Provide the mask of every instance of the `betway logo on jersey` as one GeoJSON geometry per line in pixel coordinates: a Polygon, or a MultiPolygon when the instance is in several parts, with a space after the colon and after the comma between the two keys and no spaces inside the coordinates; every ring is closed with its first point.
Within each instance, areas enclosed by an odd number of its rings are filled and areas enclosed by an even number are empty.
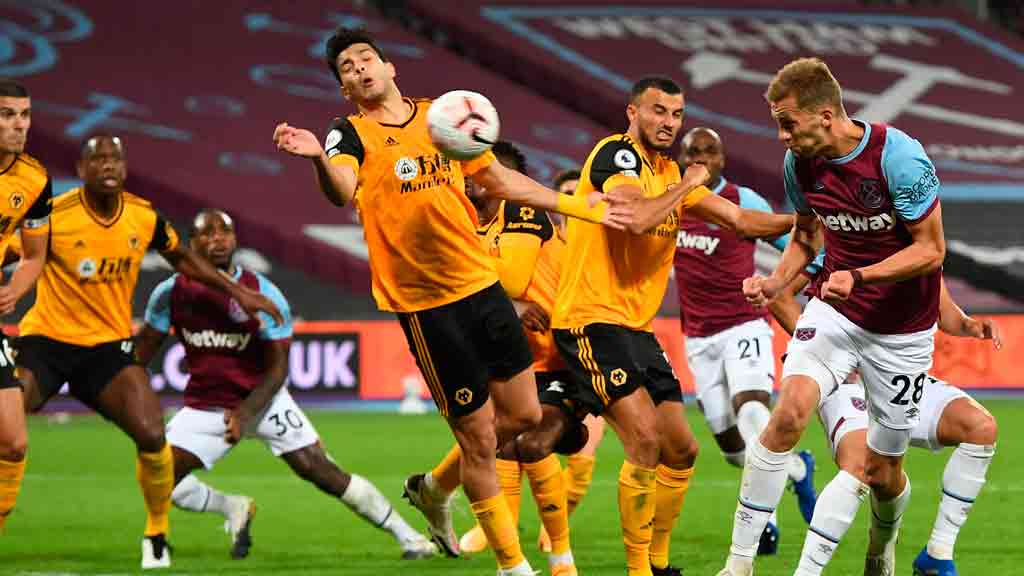
{"type": "Polygon", "coordinates": [[[879,231],[888,231],[894,229],[896,218],[894,211],[871,216],[865,215],[855,215],[844,212],[838,214],[825,216],[817,214],[819,221],[828,229],[834,231],[856,232],[879,231]]]}
{"type": "Polygon", "coordinates": [[[680,230],[677,239],[677,248],[688,249],[694,249],[702,252],[707,255],[712,255],[722,239],[704,235],[687,233],[685,230],[680,230]]]}
{"type": "Polygon", "coordinates": [[[206,330],[195,332],[183,329],[181,334],[184,340],[191,346],[197,348],[209,348],[233,350],[240,352],[244,351],[247,347],[252,337],[252,333],[221,333],[211,330],[206,330]]]}

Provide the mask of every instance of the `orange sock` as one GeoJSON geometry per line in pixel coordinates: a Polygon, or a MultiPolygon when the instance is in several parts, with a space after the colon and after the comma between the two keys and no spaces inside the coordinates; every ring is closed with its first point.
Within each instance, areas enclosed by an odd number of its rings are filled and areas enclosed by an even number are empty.
{"type": "Polygon", "coordinates": [[[660,464],[656,470],[656,504],[653,525],[653,534],[650,549],[650,561],[653,567],[663,568],[669,564],[669,550],[671,533],[677,518],[680,514],[694,469],[677,470],[660,464]]]}
{"type": "Polygon", "coordinates": [[[574,454],[567,457],[567,465],[563,476],[567,494],[568,511],[571,515],[587,492],[592,481],[593,470],[595,463],[595,457],[581,454],[574,454]]]}
{"type": "Polygon", "coordinates": [[[655,469],[639,467],[625,460],[620,470],[618,496],[621,523],[626,556],[628,576],[652,576],[649,557],[650,546],[652,537],[652,525],[655,512],[655,498],[656,488],[655,469]]]}
{"type": "Polygon", "coordinates": [[[518,521],[520,512],[522,476],[522,470],[518,461],[498,459],[496,461],[496,471],[498,476],[499,484],[506,500],[512,518],[513,524],[518,525],[518,521]]]}
{"type": "Polygon", "coordinates": [[[27,459],[24,458],[19,461],[12,461],[0,460],[0,531],[4,526],[7,518],[14,508],[26,467],[27,459]]]}
{"type": "Polygon", "coordinates": [[[532,492],[538,508],[538,512],[544,527],[551,540],[551,553],[557,555],[563,554],[571,550],[569,533],[567,501],[560,462],[556,455],[552,454],[538,462],[522,465],[530,482],[532,492]]]}
{"type": "Polygon", "coordinates": [[[502,495],[498,495],[479,501],[471,503],[471,508],[486,536],[489,544],[495,553],[499,566],[504,569],[513,568],[522,563],[524,559],[519,542],[516,524],[512,521],[512,517],[505,499],[502,495]]]}
{"type": "Polygon", "coordinates": [[[137,452],[137,478],[142,490],[147,511],[147,520],[144,535],[149,536],[169,533],[169,512],[171,505],[171,495],[174,485],[173,457],[170,445],[166,443],[160,451],[152,453],[137,452]]]}
{"type": "Polygon", "coordinates": [[[431,472],[430,474],[436,487],[446,493],[452,493],[461,483],[461,456],[462,454],[460,446],[456,443],[431,472]]]}

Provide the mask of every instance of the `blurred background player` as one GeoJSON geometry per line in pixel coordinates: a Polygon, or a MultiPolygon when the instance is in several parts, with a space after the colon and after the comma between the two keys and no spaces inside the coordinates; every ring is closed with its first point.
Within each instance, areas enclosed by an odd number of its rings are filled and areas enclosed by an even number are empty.
{"type": "Polygon", "coordinates": [[[437,547],[407,524],[375,486],[363,477],[343,472],[323,448],[315,428],[284,386],[287,375],[292,323],[290,307],[279,289],[264,276],[231,263],[238,244],[233,220],[222,210],[206,210],[194,217],[189,247],[240,284],[261,293],[275,303],[285,320],[280,324],[264,313],[256,318],[242,312],[231,298],[177,273],[158,285],[149,297],[144,326],[136,339],[138,360],[147,366],[172,328],[184,347],[190,376],[184,393],[185,405],[167,425],[166,435],[174,456],[175,488],[171,497],[177,507],[196,512],[217,512],[225,517],[232,539],[232,558],[246,558],[251,544],[250,525],[256,509],[253,500],[246,496],[224,494],[198,480],[191,472],[201,468],[211,469],[244,436],[258,437],[299,476],[336,498],[373,525],[391,533],[401,546],[404,560],[434,556],[437,547]]]}
{"type": "MultiPolygon", "coordinates": [[[[0,240],[3,244],[5,265],[10,250],[20,260],[9,282],[0,287],[0,315],[10,314],[18,300],[33,287],[43,268],[47,252],[52,192],[50,178],[41,163],[24,152],[31,121],[31,98],[25,86],[11,80],[0,79],[0,240]],[[24,233],[24,240],[17,237],[19,229],[24,233]]],[[[14,362],[8,338],[0,332],[0,532],[14,507],[24,474],[28,439],[24,411],[23,392],[14,368],[14,362]]]]}
{"type": "Polygon", "coordinates": [[[749,449],[734,520],[731,551],[720,576],[745,576],[752,573],[759,538],[785,487],[790,454],[818,405],[856,369],[864,381],[871,416],[867,434],[866,480],[872,491],[872,534],[864,576],[891,575],[894,571],[895,540],[910,497],[910,484],[901,464],[913,429],[917,423],[927,370],[931,367],[945,245],[935,170],[919,142],[893,127],[854,120],[846,114],[839,84],[825,63],[816,58],[803,58],[790,62],[775,74],[765,95],[779,128],[778,137],[787,148],[784,163],[784,187],[798,215],[793,235],[775,271],[767,278],[755,276],[744,281],[744,293],[754,302],[775,297],[817,256],[824,236],[825,254],[823,271],[815,285],[816,296],[804,310],[788,348],[780,397],[760,439],[749,449]]]}
{"type": "Polygon", "coordinates": [[[20,336],[16,342],[18,374],[23,383],[26,409],[36,412],[68,382],[72,396],[113,422],[135,442],[137,450],[137,474],[147,508],[147,520],[142,543],[142,568],[168,567],[171,561],[166,541],[171,492],[173,488],[173,458],[165,440],[162,413],[157,396],[150,385],[148,374],[133,354],[131,302],[141,263],[148,248],[155,248],[177,271],[230,295],[251,315],[262,309],[281,320],[279,312],[269,299],[224,277],[205,260],[180,244],[173,228],[158,215],[149,202],[123,189],[127,173],[123,140],[105,134],[85,140],[76,169],[84,185],[54,199],[51,217],[49,253],[36,292],[36,300],[19,325],[20,336]]]}
{"type": "MultiPolygon", "coordinates": [[[[956,576],[957,572],[953,558],[956,538],[985,482],[988,467],[994,455],[998,431],[996,420],[986,409],[959,388],[929,375],[921,402],[921,419],[911,431],[911,446],[938,452],[944,447],[956,447],[946,465],[942,481],[942,495],[930,538],[913,562],[914,575],[922,576],[956,576]]],[[[814,508],[797,573],[802,576],[820,574],[831,559],[839,540],[850,526],[868,489],[865,483],[864,464],[867,454],[866,440],[868,421],[864,386],[857,377],[852,377],[821,402],[818,414],[840,471],[824,488],[814,508]]],[[[1002,347],[998,327],[992,320],[971,318],[954,301],[943,283],[940,296],[939,329],[952,336],[991,340],[997,350],[1002,347]]],[[[801,293],[816,273],[812,270],[810,275],[800,275],[767,305],[780,323],[791,335],[797,324],[800,306],[795,297],[801,293]]],[[[814,266],[820,269],[822,258],[819,254],[814,266]]]]}
{"type": "Polygon", "coordinates": [[[560,278],[552,324],[558,349],[580,384],[579,399],[593,414],[604,414],[624,445],[625,457],[619,476],[619,507],[629,576],[679,573],[668,561],[670,535],[688,488],[698,447],[685,416],[680,385],[652,331],[652,322],[663,298],[671,268],[680,219],[685,211],[752,236],[778,236],[791,228],[793,218],[742,209],[703,186],[709,174],[705,166],[693,165],[681,176],[678,164],[664,154],[674,143],[682,126],[684,98],[681,88],[668,77],[645,77],[634,83],[625,111],[630,124],[626,132],[609,136],[597,143],[584,165],[575,195],[582,198],[601,191],[615,203],[628,198],[635,211],[626,231],[613,230],[575,219],[568,222],[566,261],[560,278]]]}
{"type": "MultiPolygon", "coordinates": [[[[685,214],[680,223],[674,262],[676,283],[688,365],[693,374],[699,407],[726,461],[733,466],[743,469],[746,445],[754,443],[770,418],[770,405],[775,377],[775,358],[772,349],[773,330],[766,320],[768,312],[747,302],[742,293],[743,280],[753,275],[756,239],[744,237],[730,230],[685,214]]],[[[728,181],[722,175],[726,159],[723,142],[715,130],[697,126],[683,136],[679,163],[684,168],[697,164],[705,166],[711,175],[708,186],[713,192],[741,207],[771,213],[772,209],[766,200],[751,189],[728,181]]],[[[810,511],[814,503],[813,459],[809,451],[790,455],[787,470],[801,507],[810,511]]],[[[777,552],[779,532],[774,514],[766,526],[760,541],[758,555],[773,554],[777,552]]],[[[784,250],[789,238],[788,234],[765,240],[780,251],[784,250]]]]}
{"type": "MultiPolygon", "coordinates": [[[[369,254],[373,294],[380,309],[395,312],[439,410],[450,426],[462,450],[461,476],[464,489],[494,551],[502,574],[529,574],[533,572],[520,549],[516,527],[498,485],[494,464],[497,447],[539,423],[541,417],[528,344],[512,304],[500,286],[494,264],[477,239],[472,208],[463,190],[466,175],[493,195],[540,208],[557,209],[611,224],[622,224],[633,212],[601,202],[561,195],[498,163],[490,152],[468,162],[450,161],[432,144],[425,121],[430,101],[404,98],[395,83],[396,69],[365,30],[340,28],[326,42],[326,64],[340,84],[342,96],[356,106],[358,113],[331,123],[323,148],[312,132],[280,123],[273,136],[280,151],[311,159],[320,190],[334,205],[357,203],[369,254]]],[[[428,519],[433,537],[448,553],[457,553],[457,542],[451,540],[448,494],[428,482],[417,482],[419,474],[406,483],[406,494],[428,519]]]]}
{"type": "MultiPolygon", "coordinates": [[[[561,359],[551,339],[549,317],[564,253],[564,240],[545,211],[488,196],[471,182],[467,180],[467,193],[477,209],[479,223],[478,234],[482,243],[495,260],[501,285],[511,299],[524,326],[534,360],[533,367],[542,408],[542,420],[538,426],[521,434],[499,451],[496,467],[500,483],[514,521],[518,525],[522,472],[526,472],[542,523],[556,535],[549,556],[549,567],[552,574],[569,576],[577,573],[570,544],[565,486],[559,459],[552,451],[553,445],[565,433],[581,438],[578,420],[575,414],[566,414],[563,397],[570,387],[561,359]],[[543,433],[550,441],[537,437],[543,433]]],[[[528,175],[525,155],[510,142],[500,141],[493,146],[493,153],[504,166],[528,175]]],[[[460,539],[460,551],[474,553],[487,548],[486,537],[478,523],[460,539]]],[[[438,473],[442,476],[452,475],[450,471],[438,473]]]]}

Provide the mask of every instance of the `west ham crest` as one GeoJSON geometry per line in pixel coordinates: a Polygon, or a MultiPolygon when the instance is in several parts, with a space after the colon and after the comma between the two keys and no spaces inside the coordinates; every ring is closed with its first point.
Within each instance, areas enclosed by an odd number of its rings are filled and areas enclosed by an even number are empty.
{"type": "Polygon", "coordinates": [[[866,401],[862,398],[856,397],[851,397],[850,400],[855,409],[862,412],[867,410],[867,405],[866,401]]]}
{"type": "Polygon", "coordinates": [[[867,209],[880,209],[883,203],[883,195],[881,181],[877,179],[862,179],[860,183],[859,192],[859,196],[862,203],[867,209]]]}
{"type": "Polygon", "coordinates": [[[816,328],[812,327],[807,328],[797,328],[794,335],[798,340],[803,341],[809,341],[815,336],[816,332],[816,328]]]}
{"type": "Polygon", "coordinates": [[[228,315],[234,322],[243,323],[249,319],[249,315],[235,299],[231,298],[228,305],[228,315]]]}

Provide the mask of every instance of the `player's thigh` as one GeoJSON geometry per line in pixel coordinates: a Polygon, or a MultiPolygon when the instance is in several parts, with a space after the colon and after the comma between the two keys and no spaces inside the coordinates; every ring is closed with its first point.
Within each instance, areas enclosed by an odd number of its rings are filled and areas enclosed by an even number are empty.
{"type": "Polygon", "coordinates": [[[254,431],[246,431],[246,435],[254,435],[261,439],[276,457],[286,453],[296,451],[315,444],[320,440],[318,434],[312,423],[304,412],[297,404],[287,389],[281,388],[260,416],[254,431]]]}
{"type": "Polygon", "coordinates": [[[629,396],[644,385],[644,375],[632,356],[632,332],[616,325],[594,323],[581,327],[553,330],[555,341],[573,379],[578,386],[577,401],[591,414],[600,415],[621,398],[629,396]]]}
{"type": "Polygon", "coordinates": [[[725,366],[721,353],[721,346],[710,337],[705,338],[686,338],[687,361],[694,378],[698,407],[701,411],[712,433],[718,435],[735,426],[735,415],[731,405],[731,400],[725,373],[725,366]]]}
{"type": "MultiPolygon", "coordinates": [[[[848,462],[841,457],[841,450],[845,438],[854,433],[865,434],[868,426],[867,405],[863,389],[859,384],[842,384],[834,392],[822,400],[818,409],[818,414],[830,449],[837,464],[843,469],[843,462],[848,462]]],[[[860,462],[859,467],[862,471],[866,445],[860,452],[860,462]]]]}
{"type": "Polygon", "coordinates": [[[723,362],[730,395],[734,397],[745,392],[763,392],[770,395],[775,381],[775,361],[772,342],[773,333],[766,321],[758,319],[745,323],[727,330],[728,336],[723,343],[723,362]]]}
{"type": "Polygon", "coordinates": [[[82,349],[41,336],[22,336],[14,340],[13,346],[16,365],[15,374],[22,384],[23,396],[26,410],[32,412],[41,409],[49,399],[58,393],[70,376],[70,370],[81,361],[82,349]]]}
{"type": "Polygon", "coordinates": [[[848,333],[850,323],[830,306],[815,298],[808,303],[796,326],[793,337],[789,342],[783,369],[783,384],[778,405],[788,396],[785,383],[792,377],[798,376],[808,378],[816,384],[818,389],[818,400],[826,397],[857,368],[859,360],[858,348],[848,333]]]}
{"type": "Polygon", "coordinates": [[[866,420],[862,428],[850,429],[837,438],[838,444],[835,453],[835,462],[838,468],[850,474],[862,482],[867,482],[865,468],[868,455],[867,440],[867,425],[866,420]]]}
{"type": "Polygon", "coordinates": [[[920,420],[911,432],[911,446],[937,451],[947,446],[954,446],[964,442],[982,444],[991,444],[995,442],[996,431],[995,420],[987,410],[963,391],[940,380],[930,378],[919,406],[921,411],[920,420]]]}
{"type": "Polygon", "coordinates": [[[920,403],[930,382],[927,371],[931,366],[934,349],[934,329],[910,334],[880,335],[861,331],[856,337],[861,348],[860,371],[866,392],[869,408],[869,424],[868,445],[876,454],[893,457],[902,456],[909,444],[912,430],[920,420],[920,403]]]}
{"type": "Polygon", "coordinates": [[[485,364],[489,379],[489,389],[499,418],[508,418],[536,423],[540,418],[540,407],[537,401],[534,373],[530,367],[534,360],[524,330],[511,301],[500,285],[496,284],[471,297],[470,305],[459,310],[460,324],[469,329],[471,340],[476,347],[477,355],[485,364]]]}
{"type": "Polygon", "coordinates": [[[478,343],[473,341],[473,326],[478,320],[472,318],[473,300],[478,295],[472,295],[464,299],[436,308],[410,313],[399,313],[398,317],[410,348],[440,414],[447,419],[458,419],[479,409],[490,397],[489,387],[490,375],[487,364],[480,354],[478,343]]]}
{"type": "Polygon", "coordinates": [[[150,383],[149,376],[145,369],[137,363],[130,340],[102,344],[92,347],[88,362],[78,367],[70,381],[71,392],[83,402],[114,423],[134,440],[141,451],[150,452],[159,450],[164,444],[164,423],[160,402],[150,383]]]}
{"type": "Polygon", "coordinates": [[[211,469],[215,463],[230,451],[231,446],[225,439],[226,426],[223,412],[193,409],[189,407],[182,407],[166,425],[166,439],[175,451],[181,450],[190,454],[199,461],[204,468],[211,469]]]}
{"type": "Polygon", "coordinates": [[[618,399],[609,405],[603,416],[616,433],[623,445],[627,460],[637,465],[652,468],[658,464],[660,447],[658,439],[657,418],[657,410],[654,403],[645,387],[637,387],[629,394],[618,399]]]}

